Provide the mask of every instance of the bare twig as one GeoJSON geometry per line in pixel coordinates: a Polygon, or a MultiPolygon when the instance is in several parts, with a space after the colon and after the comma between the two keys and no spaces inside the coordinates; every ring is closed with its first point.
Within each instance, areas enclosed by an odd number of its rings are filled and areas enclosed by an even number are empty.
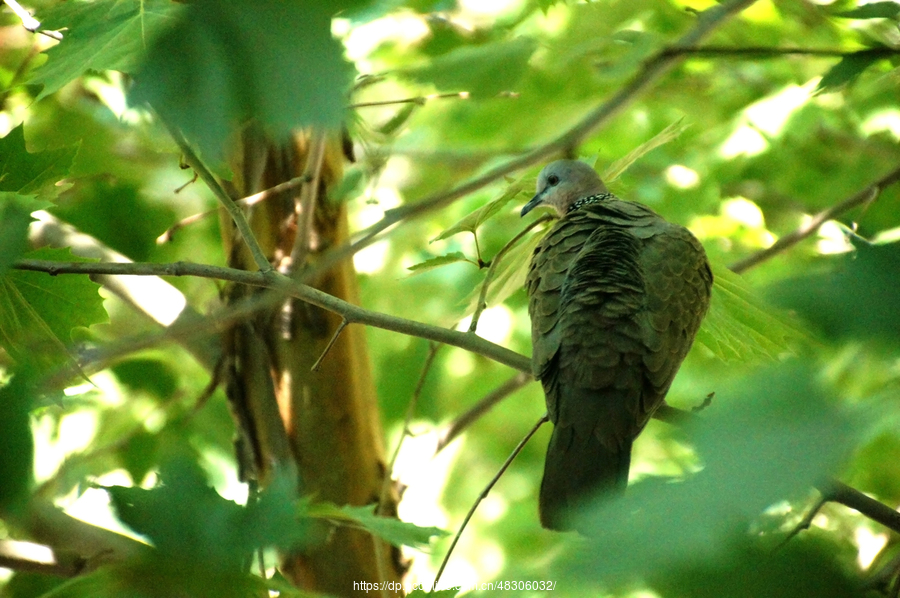
{"type": "MultiPolygon", "coordinates": [[[[138,312],[161,326],[169,326],[176,322],[183,324],[198,322],[204,317],[188,304],[184,296],[178,289],[159,278],[94,275],[92,279],[120,298],[138,312]]],[[[36,220],[29,226],[29,240],[34,247],[50,246],[71,248],[72,252],[79,257],[99,259],[106,262],[132,263],[125,256],[109,248],[93,237],[83,233],[46,212],[39,211],[32,214],[36,220]]],[[[194,335],[185,339],[184,346],[203,366],[210,370],[214,368],[221,352],[220,342],[208,336],[194,335]]]]}
{"type": "Polygon", "coordinates": [[[27,30],[33,33],[38,33],[57,40],[62,40],[63,36],[59,31],[40,30],[41,23],[35,18],[15,0],[3,0],[22,22],[23,27],[27,30]]]}
{"type": "Polygon", "coordinates": [[[815,233],[822,224],[837,217],[855,207],[875,201],[886,188],[900,181],[900,168],[896,168],[876,182],[842,201],[816,214],[809,221],[792,232],[782,237],[771,246],[734,263],[728,267],[736,273],[741,273],[783,252],[797,243],[815,233]]]}
{"type": "Polygon", "coordinates": [[[341,333],[348,324],[349,323],[346,318],[342,318],[341,322],[335,331],[322,353],[313,365],[311,371],[315,372],[319,371],[322,362],[333,346],[338,339],[341,333]]]}
{"type": "Polygon", "coordinates": [[[503,246],[499,252],[493,258],[484,279],[476,308],[469,327],[468,332],[475,333],[481,315],[486,307],[486,298],[489,286],[492,282],[498,268],[498,265],[508,252],[529,232],[537,226],[552,219],[549,214],[539,218],[527,226],[503,246]]]}
{"type": "MultiPolygon", "coordinates": [[[[235,203],[241,206],[251,206],[284,192],[289,191],[299,186],[308,181],[306,175],[302,175],[294,178],[252,195],[236,200],[235,203]]],[[[186,217],[175,224],[157,238],[157,244],[163,244],[171,241],[176,232],[185,227],[217,213],[219,208],[217,208],[186,217]]]]}
{"type": "MultiPolygon", "coordinates": [[[[351,324],[359,323],[455,346],[484,356],[520,371],[530,372],[530,360],[524,356],[472,334],[426,324],[365,309],[342,300],[304,284],[298,283],[275,271],[250,271],[181,262],[160,264],[148,263],[100,263],[56,262],[41,260],[20,260],[12,266],[18,269],[43,272],[53,275],[76,273],[89,274],[156,276],[181,276],[188,275],[221,280],[271,289],[278,292],[274,296],[254,302],[228,312],[227,321],[246,316],[249,311],[260,309],[260,305],[270,304],[278,297],[291,296],[342,316],[351,324]]],[[[222,318],[204,326],[192,323],[190,328],[183,330],[179,328],[170,334],[193,334],[202,329],[221,326],[226,320],[222,318]]]]}
{"type": "Polygon", "coordinates": [[[779,550],[802,531],[809,529],[815,517],[824,505],[829,500],[825,495],[821,495],[815,504],[807,512],[801,520],[781,542],[776,546],[775,551],[779,550]]]}
{"type": "Polygon", "coordinates": [[[228,194],[213,174],[200,159],[183,135],[178,129],[161,119],[184,156],[184,160],[200,177],[213,193],[232,218],[238,231],[249,249],[254,261],[261,272],[267,272],[273,269],[252,232],[243,211],[228,194]]]}
{"type": "Polygon", "coordinates": [[[882,56],[887,57],[900,54],[900,50],[888,47],[871,48],[857,51],[852,51],[837,49],[813,48],[784,48],[759,46],[741,47],[708,45],[704,46],[680,47],[664,49],[663,54],[671,56],[680,55],[710,57],[743,57],[752,58],[769,57],[773,58],[790,55],[832,57],[863,56],[868,55],[876,57],[882,56]]]}
{"type": "Polygon", "coordinates": [[[511,173],[538,163],[555,154],[570,150],[596,131],[627,106],[643,91],[685,59],[682,55],[666,53],[685,47],[694,47],[729,17],[752,4],[756,0],[728,0],[700,14],[696,25],[669,48],[662,50],[647,60],[639,71],[620,91],[588,113],[582,120],[556,139],[522,156],[509,161],[451,189],[386,212],[381,220],[358,234],[355,241],[333,249],[322,256],[317,265],[306,273],[304,280],[308,280],[319,271],[327,270],[377,241],[381,238],[381,234],[401,222],[419,217],[426,213],[445,206],[511,173]]]}
{"type": "Polygon", "coordinates": [[[299,272],[303,270],[310,248],[314,213],[318,197],[320,177],[325,153],[326,136],[324,132],[318,131],[312,135],[311,144],[311,149],[308,155],[306,169],[303,176],[309,181],[302,187],[299,199],[295,201],[295,214],[297,231],[291,253],[288,274],[299,272]]]}
{"type": "Polygon", "coordinates": [[[548,421],[548,415],[544,414],[536,423],[533,427],[518,444],[494,477],[488,484],[477,498],[464,519],[453,540],[443,560],[432,587],[436,589],[440,579],[452,553],[456,546],[463,532],[478,506],[487,496],[491,490],[509,466],[525,445],[532,437],[542,425],[548,421]]]}
{"type": "Polygon", "coordinates": [[[533,380],[529,373],[519,372],[479,401],[472,407],[447,425],[438,435],[438,439],[435,451],[435,456],[471,425],[483,416],[495,405],[533,380]]]}
{"type": "Polygon", "coordinates": [[[427,102],[435,99],[454,98],[459,98],[464,99],[468,98],[468,92],[449,92],[447,93],[439,93],[422,96],[392,100],[388,100],[367,102],[362,102],[348,105],[350,109],[370,107],[375,107],[400,104],[406,104],[410,103],[419,105],[423,105],[427,102]]]}

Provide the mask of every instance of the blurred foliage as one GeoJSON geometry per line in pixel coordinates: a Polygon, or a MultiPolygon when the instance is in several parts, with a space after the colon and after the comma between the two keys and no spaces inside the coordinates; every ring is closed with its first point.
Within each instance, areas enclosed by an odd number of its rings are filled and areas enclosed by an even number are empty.
{"type": "MultiPolygon", "coordinates": [[[[426,376],[396,471],[406,488],[398,522],[374,515],[371,506],[346,510],[279,489],[257,495],[238,484],[232,444],[234,429],[221,389],[206,396],[212,374],[178,344],[139,344],[160,327],[83,276],[50,276],[8,268],[20,257],[75,261],[69,248],[27,251],[30,213],[43,208],[134,261],[225,263],[215,216],[190,225],[163,246],[155,238],[179,219],[216,207],[213,195],[179,166],[179,153],[162,122],[181,128],[211,162],[221,161],[235,126],[252,114],[276,135],[304,125],[347,126],[358,159],[330,198],[347,204],[353,230],[364,229],[389,210],[440,192],[556,138],[632,80],[647,59],[692,28],[712,0],[602,2],[431,0],[255,2],[140,0],[35,0],[26,4],[47,29],[62,31],[61,44],[25,31],[11,11],[0,12],[0,367],[0,539],[30,537],[16,518],[31,497],[52,501],[89,522],[135,535],[153,546],[144,555],[67,581],[31,573],[2,574],[4,596],[233,596],[276,590],[291,595],[283,580],[246,573],[251,552],[262,547],[264,565],[274,567],[276,546],[317,542],[334,525],[360,526],[398,545],[413,559],[408,583],[430,585],[450,542],[439,530],[455,530],[482,489],[545,407],[539,385],[531,384],[503,400],[434,458],[434,437],[450,422],[513,375],[506,367],[455,348],[441,348],[426,376]],[[74,359],[89,366],[90,385],[76,375],[52,388],[40,385],[74,359]],[[104,350],[130,343],[140,347],[105,363],[104,350]]],[[[546,532],[537,523],[536,498],[549,429],[538,432],[476,512],[442,576],[441,588],[519,579],[552,581],[567,596],[858,596],[896,553],[897,535],[843,507],[827,506],[798,537],[772,552],[815,503],[815,487],[834,476],[894,508],[900,503],[900,369],[898,359],[900,185],[837,217],[811,238],[738,277],[726,268],[900,167],[897,4],[890,2],[760,0],[716,30],[704,44],[738,50],[691,54],[570,153],[613,172],[610,189],[694,230],[715,267],[716,285],[709,315],[667,398],[672,405],[690,410],[715,391],[711,405],[680,427],[652,421],[636,444],[631,487],[622,502],[599,501],[584,522],[599,534],[591,540],[546,532]],[[775,49],[827,51],[784,55],[775,49]]],[[[490,264],[494,271],[478,333],[527,356],[531,332],[521,278],[543,228],[529,232],[494,265],[497,254],[527,225],[519,218],[540,164],[399,226],[355,258],[365,308],[438,325],[453,326],[473,311],[490,264]]],[[[427,341],[369,328],[368,339],[388,448],[394,447],[430,350],[427,341]]],[[[171,279],[198,313],[219,306],[219,286],[210,280],[171,279]]],[[[476,595],[545,595],[547,591],[477,589],[476,595]]]]}

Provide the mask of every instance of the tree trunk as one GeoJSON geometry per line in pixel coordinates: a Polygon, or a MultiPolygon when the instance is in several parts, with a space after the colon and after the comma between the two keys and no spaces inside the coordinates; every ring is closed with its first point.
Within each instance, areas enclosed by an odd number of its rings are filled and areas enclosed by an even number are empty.
{"type": "MultiPolygon", "coordinates": [[[[342,324],[340,317],[296,300],[284,300],[274,308],[258,311],[254,317],[237,325],[225,335],[228,395],[239,429],[238,456],[244,478],[265,486],[277,469],[299,477],[299,493],[339,504],[364,505],[378,502],[385,473],[383,435],[364,331],[356,325],[344,329],[322,360],[318,371],[311,371],[342,324]]],[[[240,150],[232,161],[232,194],[238,199],[307,173],[311,179],[298,189],[276,195],[248,209],[251,227],[271,263],[282,272],[299,272],[325,250],[348,240],[347,207],[328,203],[327,191],[342,178],[344,154],[340,140],[298,133],[290,143],[274,144],[250,127],[243,132],[240,150]],[[305,215],[303,206],[314,206],[305,215]]],[[[339,596],[365,595],[353,582],[400,581],[403,571],[398,551],[359,530],[322,528],[324,542],[302,552],[283,555],[282,571],[298,587],[339,596]]],[[[311,284],[322,291],[357,304],[358,287],[351,261],[347,261],[318,276],[311,284]]],[[[256,269],[245,246],[230,223],[223,228],[230,267],[256,269]]],[[[226,292],[229,303],[263,295],[258,289],[234,287],[226,292]]],[[[396,514],[395,496],[382,512],[396,514]]]]}

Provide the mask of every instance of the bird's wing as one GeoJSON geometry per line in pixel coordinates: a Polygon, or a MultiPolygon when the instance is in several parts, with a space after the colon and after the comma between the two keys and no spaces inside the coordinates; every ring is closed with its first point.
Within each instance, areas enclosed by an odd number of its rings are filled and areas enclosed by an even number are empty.
{"type": "Polygon", "coordinates": [[[640,266],[644,274],[646,290],[646,304],[640,320],[645,351],[643,361],[647,381],[655,392],[645,394],[645,399],[652,402],[643,406],[643,411],[649,415],[659,406],[691,346],[693,339],[708,308],[712,284],[712,274],[702,245],[687,229],[667,222],[665,228],[645,241],[640,257],[640,266]]]}

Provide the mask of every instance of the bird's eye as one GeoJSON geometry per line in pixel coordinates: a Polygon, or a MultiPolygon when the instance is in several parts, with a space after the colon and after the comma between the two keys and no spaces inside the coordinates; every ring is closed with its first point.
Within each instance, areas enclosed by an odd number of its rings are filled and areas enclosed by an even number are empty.
{"type": "Polygon", "coordinates": [[[550,175],[547,180],[549,186],[554,186],[558,184],[560,180],[558,176],[556,175],[550,175]]]}

